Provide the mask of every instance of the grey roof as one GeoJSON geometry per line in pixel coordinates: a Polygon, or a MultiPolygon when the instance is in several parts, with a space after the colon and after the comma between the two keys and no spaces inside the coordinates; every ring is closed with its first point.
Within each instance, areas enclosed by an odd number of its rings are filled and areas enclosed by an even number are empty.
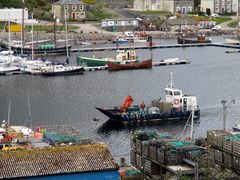
{"type": "Polygon", "coordinates": [[[65,5],[74,4],[82,4],[84,3],[78,0],[61,0],[54,3],[54,4],[58,5],[56,4],[62,5],[67,4],[65,5]]]}
{"type": "Polygon", "coordinates": [[[94,171],[107,171],[118,170],[118,166],[114,160],[105,144],[88,144],[86,145],[80,145],[61,147],[55,147],[39,149],[39,148],[28,150],[11,151],[5,152],[0,152],[0,179],[24,178],[29,177],[49,175],[53,175],[69,173],[78,173],[94,171]]]}

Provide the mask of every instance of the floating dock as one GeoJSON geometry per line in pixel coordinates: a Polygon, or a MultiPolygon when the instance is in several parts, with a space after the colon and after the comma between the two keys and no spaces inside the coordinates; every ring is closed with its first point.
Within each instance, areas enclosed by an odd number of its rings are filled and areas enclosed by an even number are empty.
{"type": "Polygon", "coordinates": [[[118,47],[114,46],[102,47],[97,47],[95,48],[91,47],[85,48],[73,49],[73,48],[69,51],[74,52],[89,52],[94,50],[95,51],[103,51],[108,50],[108,51],[112,50],[116,51],[114,50],[122,49],[120,50],[129,49],[133,49],[131,48],[138,49],[149,49],[166,48],[176,48],[193,47],[200,47],[211,46],[222,47],[229,48],[240,49],[240,46],[238,45],[227,44],[224,42],[220,43],[208,43],[190,44],[179,44],[161,45],[155,45],[151,47],[148,44],[135,46],[124,46],[118,47]]]}
{"type": "Polygon", "coordinates": [[[240,50],[226,50],[226,53],[240,53],[240,50]]]}
{"type": "Polygon", "coordinates": [[[159,66],[174,65],[189,64],[190,64],[190,60],[186,59],[182,59],[182,60],[164,61],[164,60],[157,62],[153,62],[153,66],[159,66]]]}

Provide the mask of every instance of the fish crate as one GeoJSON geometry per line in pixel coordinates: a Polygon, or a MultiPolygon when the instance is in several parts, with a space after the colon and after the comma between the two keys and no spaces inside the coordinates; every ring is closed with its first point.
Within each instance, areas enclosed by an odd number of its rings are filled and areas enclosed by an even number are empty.
{"type": "Polygon", "coordinates": [[[223,163],[225,167],[231,168],[232,166],[232,155],[225,152],[221,153],[223,154],[223,163]]]}
{"type": "Polygon", "coordinates": [[[230,140],[223,139],[223,151],[229,152],[232,153],[233,147],[233,142],[234,141],[230,140]]]}
{"type": "Polygon", "coordinates": [[[133,151],[131,151],[130,154],[130,161],[133,166],[136,166],[137,165],[136,160],[136,153],[133,151]]]}
{"type": "Polygon", "coordinates": [[[208,131],[207,134],[207,140],[208,144],[219,148],[223,148],[223,140],[224,136],[231,136],[232,134],[228,132],[221,130],[214,130],[212,131],[208,131]]]}
{"type": "Polygon", "coordinates": [[[233,156],[232,161],[232,166],[233,170],[240,171],[240,158],[235,156],[233,156]]]}
{"type": "Polygon", "coordinates": [[[219,149],[214,149],[214,162],[218,163],[222,163],[223,162],[222,151],[218,150],[219,149]]]}
{"type": "Polygon", "coordinates": [[[205,150],[202,149],[198,147],[191,147],[193,148],[184,149],[183,152],[183,157],[187,159],[191,160],[195,162],[199,162],[198,161],[203,154],[205,154],[205,150]]]}
{"type": "Polygon", "coordinates": [[[168,165],[174,165],[181,164],[183,159],[183,155],[182,151],[180,151],[173,149],[158,149],[157,154],[157,161],[161,163],[161,164],[168,165]]]}
{"type": "Polygon", "coordinates": [[[157,164],[151,161],[152,160],[145,159],[144,162],[144,171],[145,171],[150,174],[152,175],[155,174],[159,174],[161,173],[161,169],[160,165],[157,164]]]}
{"type": "Polygon", "coordinates": [[[135,147],[136,152],[138,152],[140,154],[146,154],[147,156],[148,145],[148,141],[141,141],[137,139],[136,140],[136,147],[135,145],[136,149],[135,147]]]}
{"type": "Polygon", "coordinates": [[[232,144],[232,151],[235,156],[240,157],[240,141],[236,141],[234,140],[232,144]]]}
{"type": "Polygon", "coordinates": [[[143,160],[141,155],[137,154],[136,155],[136,167],[140,169],[144,168],[143,167],[143,160]]]}
{"type": "Polygon", "coordinates": [[[153,146],[149,146],[149,158],[154,159],[152,160],[157,160],[157,147],[153,146]]]}

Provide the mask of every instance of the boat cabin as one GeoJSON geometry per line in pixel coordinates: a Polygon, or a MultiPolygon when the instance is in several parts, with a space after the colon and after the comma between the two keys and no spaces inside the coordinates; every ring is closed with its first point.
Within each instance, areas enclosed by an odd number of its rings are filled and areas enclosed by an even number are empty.
{"type": "Polygon", "coordinates": [[[176,88],[173,87],[172,76],[171,74],[170,82],[165,89],[165,98],[166,102],[172,103],[173,108],[180,109],[184,110],[184,111],[188,110],[192,110],[193,106],[196,110],[197,106],[197,100],[196,96],[183,95],[182,90],[180,90],[176,88]]]}
{"type": "Polygon", "coordinates": [[[55,45],[53,44],[43,44],[38,46],[39,49],[44,49],[42,50],[47,49],[54,49],[55,47],[55,45]]]}
{"type": "Polygon", "coordinates": [[[126,60],[131,60],[135,61],[137,59],[136,55],[136,51],[134,50],[130,50],[124,51],[126,50],[117,50],[116,55],[116,60],[121,60],[119,61],[126,60]]]}

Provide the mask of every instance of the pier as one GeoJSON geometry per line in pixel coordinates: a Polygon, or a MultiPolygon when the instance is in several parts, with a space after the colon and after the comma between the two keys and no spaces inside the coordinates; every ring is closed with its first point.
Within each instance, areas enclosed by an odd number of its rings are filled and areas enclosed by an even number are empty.
{"type": "Polygon", "coordinates": [[[125,46],[119,47],[115,46],[103,47],[97,47],[95,48],[91,47],[85,48],[87,47],[76,49],[72,49],[69,51],[74,52],[89,52],[94,50],[95,51],[104,51],[109,50],[107,51],[121,49],[121,50],[128,49],[133,49],[131,48],[138,49],[148,49],[153,48],[151,49],[166,48],[176,48],[193,47],[200,47],[211,46],[222,47],[227,48],[240,49],[240,47],[239,45],[227,44],[224,42],[220,42],[222,43],[207,43],[189,44],[179,44],[161,45],[155,45],[151,47],[150,46],[145,44],[146,45],[141,45],[133,46],[135,47],[128,45],[130,46],[125,46]]]}

